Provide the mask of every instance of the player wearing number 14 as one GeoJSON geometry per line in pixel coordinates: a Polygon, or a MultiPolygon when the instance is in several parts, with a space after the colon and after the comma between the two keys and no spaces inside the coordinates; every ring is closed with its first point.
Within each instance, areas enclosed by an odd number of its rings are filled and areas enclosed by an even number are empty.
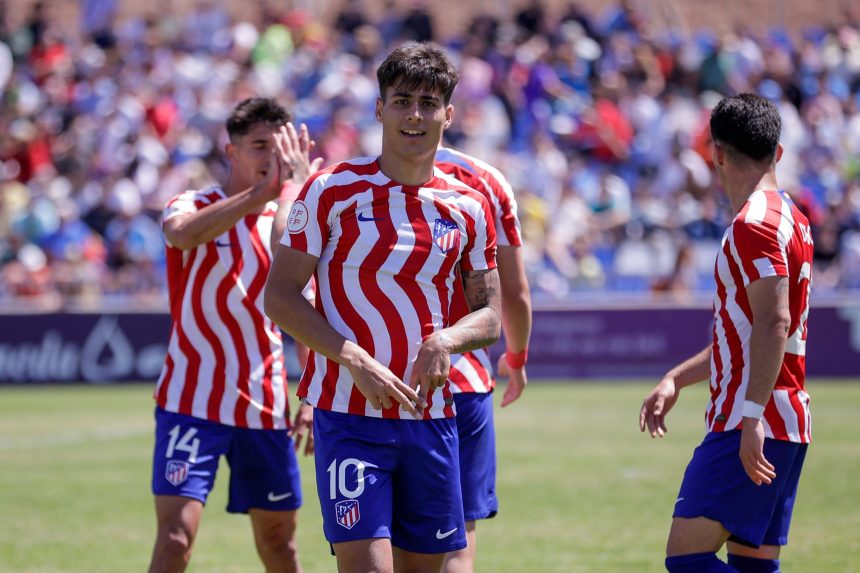
{"type": "Polygon", "coordinates": [[[640,414],[640,428],[660,437],[666,432],[665,418],[683,387],[710,377],[711,400],[706,412],[708,433],[687,467],[676,503],[667,546],[666,568],[673,573],[777,573],[781,546],[786,544],[800,474],[811,435],[810,399],[805,390],[805,360],[813,247],[807,219],[776,183],[776,165],[782,154],[779,113],[769,101],[750,93],[722,99],[714,109],[710,120],[714,164],[736,215],[725,234],[716,260],[713,339],[711,346],[672,369],[645,399],[640,414]],[[715,553],[727,543],[728,563],[720,561],[715,553]]]}

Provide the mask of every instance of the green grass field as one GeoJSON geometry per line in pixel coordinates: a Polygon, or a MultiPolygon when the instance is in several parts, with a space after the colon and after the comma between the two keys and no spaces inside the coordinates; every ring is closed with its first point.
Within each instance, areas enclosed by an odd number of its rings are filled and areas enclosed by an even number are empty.
{"type": "MultiPolygon", "coordinates": [[[[671,416],[669,436],[657,441],[639,433],[636,416],[649,383],[573,384],[533,383],[519,403],[495,413],[498,434],[500,515],[495,519],[480,523],[478,572],[662,572],[663,548],[680,479],[692,451],[703,435],[702,416],[706,400],[706,385],[686,390],[671,416]]],[[[149,488],[153,421],[150,385],[0,389],[0,573],[145,572],[156,527],[149,488]]],[[[809,386],[813,397],[814,441],[808,455],[789,545],[782,554],[785,573],[843,573],[860,571],[860,382],[812,381],[809,386]]],[[[222,462],[223,471],[205,512],[190,572],[260,572],[247,517],[226,514],[226,464],[222,462]]],[[[322,534],[310,459],[303,460],[305,500],[298,539],[306,573],[337,570],[322,534]]]]}

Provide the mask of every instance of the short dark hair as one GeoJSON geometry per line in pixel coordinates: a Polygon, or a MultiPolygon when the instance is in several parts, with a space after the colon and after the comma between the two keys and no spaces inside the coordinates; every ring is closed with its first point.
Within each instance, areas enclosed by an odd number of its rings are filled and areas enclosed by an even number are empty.
{"type": "Polygon", "coordinates": [[[724,98],[713,109],[710,120],[711,135],[715,143],[727,146],[739,155],[758,162],[773,159],[779,142],[781,127],[781,119],[777,108],[767,99],[752,93],[743,93],[738,95],[724,98]]]}
{"type": "Polygon", "coordinates": [[[376,71],[381,97],[385,101],[387,88],[391,87],[402,88],[410,91],[419,88],[425,88],[434,92],[441,92],[445,105],[449,103],[454,90],[459,80],[459,74],[443,49],[432,43],[409,43],[397,48],[391,52],[376,71]]]}
{"type": "Polygon", "coordinates": [[[256,97],[245,99],[236,106],[227,120],[226,127],[230,139],[247,134],[255,124],[263,123],[275,128],[291,120],[291,114],[273,99],[256,97]]]}

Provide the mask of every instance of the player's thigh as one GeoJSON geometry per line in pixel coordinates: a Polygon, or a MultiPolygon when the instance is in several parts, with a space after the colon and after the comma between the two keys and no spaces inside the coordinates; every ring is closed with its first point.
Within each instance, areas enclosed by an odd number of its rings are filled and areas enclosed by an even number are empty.
{"type": "Polygon", "coordinates": [[[337,561],[339,573],[394,573],[391,541],[387,538],[375,538],[342,542],[333,544],[333,548],[337,561]]]}
{"type": "Polygon", "coordinates": [[[326,539],[333,544],[391,537],[393,504],[394,504],[392,479],[397,462],[399,449],[396,420],[386,420],[316,409],[314,416],[315,458],[316,480],[326,539]]]}
{"type": "Polygon", "coordinates": [[[226,457],[231,469],[229,500],[227,510],[233,513],[248,513],[252,508],[275,512],[284,512],[293,511],[301,507],[302,499],[300,472],[294,449],[294,443],[286,430],[270,430],[237,428],[226,457]]]}
{"type": "Polygon", "coordinates": [[[292,541],[294,538],[298,520],[298,514],[297,510],[283,511],[271,511],[253,508],[248,512],[257,545],[262,546],[292,541]]]}
{"type": "Polygon", "coordinates": [[[232,427],[180,414],[171,413],[156,407],[155,416],[156,423],[152,479],[151,485],[153,494],[157,496],[178,496],[195,499],[205,504],[206,500],[214,485],[220,456],[226,453],[229,447],[233,431],[232,427]]]}
{"type": "Polygon", "coordinates": [[[462,496],[460,484],[459,447],[455,422],[451,419],[418,420],[399,420],[401,435],[400,455],[394,480],[394,507],[392,541],[394,546],[407,551],[431,554],[455,551],[466,546],[462,496]]]}
{"type": "Polygon", "coordinates": [[[674,517],[672,523],[668,539],[666,553],[668,557],[707,552],[715,552],[719,550],[729,537],[729,533],[720,522],[704,517],[685,518],[674,517]]]}
{"type": "Polygon", "coordinates": [[[401,573],[438,573],[442,566],[444,560],[445,554],[432,554],[418,553],[406,551],[397,547],[393,547],[393,553],[394,571],[401,573]]]}
{"type": "Polygon", "coordinates": [[[189,543],[195,538],[200,522],[203,510],[203,503],[197,500],[182,496],[164,495],[155,495],[155,504],[158,532],[159,537],[174,537],[178,536],[185,537],[189,543]]]}

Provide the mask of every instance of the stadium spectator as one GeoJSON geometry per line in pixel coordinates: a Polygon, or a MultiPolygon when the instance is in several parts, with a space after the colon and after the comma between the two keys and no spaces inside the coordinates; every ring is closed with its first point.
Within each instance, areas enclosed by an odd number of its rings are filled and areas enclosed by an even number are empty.
{"type": "Polygon", "coordinates": [[[676,503],[667,546],[666,569],[673,573],[779,572],[780,547],[786,544],[799,479],[811,434],[809,396],[805,390],[805,362],[813,251],[809,221],[777,185],[776,166],[782,155],[779,113],[773,104],[752,93],[722,99],[712,112],[711,123],[716,170],[736,215],[725,233],[714,271],[717,284],[712,345],[669,371],[644,400],[639,421],[641,430],[662,438],[666,431],[665,419],[684,387],[709,378],[712,394],[706,413],[708,433],[688,464],[676,503]],[[728,565],[720,560],[715,553],[727,543],[728,565]]]}
{"type": "Polygon", "coordinates": [[[332,544],[339,571],[405,571],[438,573],[445,553],[466,547],[453,399],[447,383],[452,355],[487,346],[497,340],[500,330],[499,277],[495,267],[495,233],[486,197],[433,168],[435,153],[454,114],[450,99],[459,75],[443,51],[428,44],[409,44],[392,51],[378,68],[379,94],[374,115],[382,125],[382,150],[380,156],[354,159],[324,170],[306,185],[290,213],[287,229],[269,275],[265,309],[278,325],[312,350],[297,394],[314,408],[317,480],[326,538],[332,544]],[[470,312],[458,320],[449,312],[455,284],[462,280],[470,312]],[[302,286],[313,273],[318,279],[317,309],[301,299],[302,286]]]}
{"type": "MultiPolygon", "coordinates": [[[[530,243],[530,233],[543,222],[525,220],[533,213],[557,213],[570,181],[593,178],[606,169],[623,180],[632,193],[631,219],[613,236],[577,246],[585,260],[596,261],[605,277],[601,288],[647,292],[653,281],[669,272],[661,263],[633,282],[614,261],[629,241],[650,243],[652,233],[672,235],[661,258],[670,267],[689,227],[709,206],[698,207],[711,174],[707,114],[721,96],[747,89],[773,100],[783,119],[781,182],[794,198],[809,194],[810,206],[823,216],[811,222],[815,234],[838,227],[834,257],[815,259],[822,271],[816,297],[857,285],[853,267],[860,203],[851,198],[860,176],[856,161],[860,148],[860,29],[855,11],[826,27],[806,27],[793,36],[778,28],[764,32],[741,27],[718,34],[713,29],[690,35],[659,25],[659,14],[636,13],[634,2],[623,2],[593,14],[575,6],[558,17],[545,9],[538,34],[519,33],[515,10],[479,15],[468,30],[447,39],[451,53],[462,61],[463,85],[455,100],[459,118],[447,139],[460,150],[504,167],[506,177],[528,198],[529,209],[523,209],[527,271],[534,298],[562,299],[577,291],[595,291],[594,284],[558,270],[544,242],[530,243]],[[554,167],[533,178],[532,167],[549,159],[554,167]],[[722,95],[704,87],[728,90],[722,95]]],[[[105,207],[103,198],[121,178],[134,181],[141,193],[142,215],[157,221],[164,199],[161,185],[151,195],[152,181],[170,177],[171,186],[188,172],[222,178],[221,127],[233,102],[258,94],[283,98],[319,137],[320,149],[330,149],[341,158],[378,153],[378,126],[366,112],[374,105],[373,72],[377,61],[399,41],[405,1],[388,3],[378,18],[371,17],[367,2],[355,2],[353,20],[366,22],[352,36],[332,33],[307,13],[267,5],[260,23],[225,19],[224,10],[209,1],[198,18],[212,36],[183,33],[186,20],[170,2],[158,2],[158,18],[129,16],[120,6],[115,20],[104,20],[116,42],[102,46],[97,38],[61,38],[52,3],[34,3],[19,24],[0,9],[0,81],[6,76],[0,105],[0,129],[11,137],[0,138],[0,188],[23,182],[32,200],[29,208],[45,209],[44,202],[64,201],[47,192],[53,181],[68,177],[80,218],[102,236],[108,219],[123,216],[105,207]],[[12,56],[12,69],[4,73],[3,52],[12,56]]],[[[124,303],[166,299],[163,260],[153,260],[138,290],[122,294],[124,303]]],[[[717,224],[731,218],[727,204],[717,202],[717,224]]],[[[114,285],[116,269],[105,270],[105,283],[114,285]]],[[[711,280],[699,271],[699,294],[711,280]]],[[[695,253],[703,239],[689,235],[695,253]]],[[[29,239],[45,251],[42,237],[29,239]]]]}
{"type": "MultiPolygon", "coordinates": [[[[507,350],[498,362],[498,373],[508,378],[508,384],[501,402],[503,408],[517,400],[528,382],[525,370],[532,319],[530,294],[521,250],[522,240],[516,200],[512,187],[497,169],[479,160],[448,147],[440,147],[436,154],[436,166],[485,196],[492,212],[497,235],[497,261],[501,291],[502,324],[507,350]]],[[[459,442],[460,477],[463,500],[467,547],[446,555],[442,570],[446,573],[469,573],[473,572],[477,546],[477,520],[493,518],[499,510],[496,492],[496,457],[492,394],[495,384],[488,350],[482,349],[452,358],[449,377],[457,411],[456,424],[459,442]]],[[[470,312],[461,288],[452,304],[452,320],[470,312]]]]}
{"type": "MultiPolygon", "coordinates": [[[[166,360],[155,391],[156,426],[152,481],[158,529],[149,571],[183,571],[190,559],[204,504],[215,482],[220,456],[225,455],[231,467],[228,512],[249,514],[257,550],[266,571],[300,571],[295,535],[297,512],[302,500],[299,471],[294,451],[309,428],[312,410],[301,405],[291,428],[281,332],[263,313],[263,288],[273,252],[272,237],[282,234],[285,215],[299,186],[317,169],[320,160],[309,161],[312,145],[305,125],[297,135],[286,110],[271,99],[253,98],[242,101],[226,121],[229,141],[225,149],[231,171],[224,184],[179,193],[166,204],[163,221],[164,236],[168,246],[168,280],[173,324],[166,360]]],[[[313,449],[310,440],[306,445],[306,454],[313,449]]]]}

